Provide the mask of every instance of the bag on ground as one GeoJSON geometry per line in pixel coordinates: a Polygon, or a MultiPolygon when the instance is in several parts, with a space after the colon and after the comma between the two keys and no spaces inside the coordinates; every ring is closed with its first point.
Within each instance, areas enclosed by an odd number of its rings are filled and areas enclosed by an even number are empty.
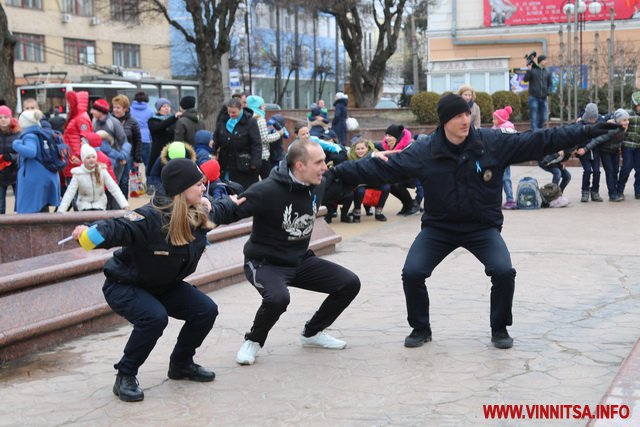
{"type": "Polygon", "coordinates": [[[536,179],[531,177],[523,177],[518,184],[516,194],[516,202],[518,209],[537,209],[541,207],[542,203],[542,199],[538,183],[536,179]]]}

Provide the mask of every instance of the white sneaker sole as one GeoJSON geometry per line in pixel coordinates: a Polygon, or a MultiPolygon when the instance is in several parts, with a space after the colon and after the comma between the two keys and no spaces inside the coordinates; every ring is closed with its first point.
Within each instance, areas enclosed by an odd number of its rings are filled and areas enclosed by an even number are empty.
{"type": "Polygon", "coordinates": [[[255,360],[251,361],[251,360],[236,358],[236,362],[241,365],[251,365],[255,363],[255,360]]]}

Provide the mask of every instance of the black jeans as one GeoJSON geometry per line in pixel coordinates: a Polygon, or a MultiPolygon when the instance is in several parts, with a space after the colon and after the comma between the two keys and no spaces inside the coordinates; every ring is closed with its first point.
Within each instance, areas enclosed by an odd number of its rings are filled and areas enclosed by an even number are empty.
{"type": "Polygon", "coordinates": [[[601,173],[600,170],[600,152],[597,150],[593,150],[580,157],[580,161],[583,168],[581,191],[587,191],[599,192],[599,186],[601,173]],[[593,175],[593,181],[590,180],[593,175]]]}
{"type": "Polygon", "coordinates": [[[263,347],[269,332],[279,318],[286,310],[290,300],[289,286],[307,290],[329,294],[316,312],[306,324],[304,334],[308,336],[312,336],[330,326],[358,294],[360,287],[360,280],[353,272],[339,265],[317,257],[310,250],[308,256],[296,267],[287,267],[272,265],[265,261],[249,260],[245,262],[245,275],[262,297],[262,303],[257,312],[250,332],[245,335],[245,339],[257,342],[263,347]]]}
{"type": "Polygon", "coordinates": [[[423,328],[430,326],[429,315],[429,299],[425,281],[430,276],[437,265],[448,255],[458,247],[465,248],[484,264],[486,275],[490,277],[492,283],[490,301],[490,324],[492,328],[501,328],[512,324],[512,306],[515,284],[515,277],[516,273],[511,264],[510,254],[498,229],[492,228],[464,233],[448,231],[425,226],[420,232],[414,241],[408,253],[402,273],[402,277],[408,315],[409,325],[413,328],[423,328]]]}
{"type": "Polygon", "coordinates": [[[218,307],[209,297],[188,283],[183,282],[161,295],[153,295],[141,288],[132,285],[113,282],[107,279],[103,287],[103,291],[106,301],[113,310],[133,324],[133,330],[124,349],[124,355],[114,367],[121,373],[128,375],[137,375],[138,369],[145,361],[168,324],[169,316],[185,321],[170,358],[171,362],[181,365],[191,363],[196,350],[212,328],[218,313],[218,307]]]}

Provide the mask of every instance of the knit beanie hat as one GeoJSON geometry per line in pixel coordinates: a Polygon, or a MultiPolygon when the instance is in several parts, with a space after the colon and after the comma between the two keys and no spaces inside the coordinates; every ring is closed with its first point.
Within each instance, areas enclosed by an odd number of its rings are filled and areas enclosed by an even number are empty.
{"type": "Polygon", "coordinates": [[[185,143],[177,141],[170,143],[167,154],[170,160],[177,159],[182,159],[186,158],[186,154],[187,152],[186,148],[185,143]]]}
{"type": "Polygon", "coordinates": [[[214,182],[219,179],[220,175],[220,166],[217,160],[212,159],[203,163],[200,167],[208,182],[214,182]]]}
{"type": "Polygon", "coordinates": [[[168,99],[164,98],[158,98],[155,103],[155,107],[158,112],[163,106],[168,104],[169,105],[171,106],[171,102],[168,99]]]}
{"type": "Polygon", "coordinates": [[[12,113],[10,108],[8,106],[4,105],[0,106],[0,115],[3,115],[11,118],[12,117],[12,113]]]}
{"type": "Polygon", "coordinates": [[[585,108],[585,112],[583,114],[582,119],[592,121],[597,120],[598,116],[598,108],[596,104],[594,103],[588,103],[585,108]]]}
{"type": "Polygon", "coordinates": [[[509,120],[512,109],[510,106],[506,106],[504,109],[500,109],[496,110],[493,114],[493,116],[497,121],[500,126],[502,124],[509,120]]]}
{"type": "Polygon", "coordinates": [[[101,99],[97,99],[92,105],[92,108],[105,114],[109,113],[110,108],[108,103],[105,99],[99,98],[101,99]]]}
{"type": "Polygon", "coordinates": [[[81,147],[81,153],[80,151],[81,157],[81,159],[84,163],[85,158],[90,155],[98,156],[96,151],[91,145],[87,144],[82,144],[81,147]]]}
{"type": "Polygon", "coordinates": [[[443,125],[459,114],[471,111],[469,105],[461,96],[454,94],[447,94],[440,99],[438,103],[437,110],[440,124],[443,125]]]}
{"type": "Polygon", "coordinates": [[[19,125],[22,130],[35,125],[40,126],[40,118],[42,117],[42,113],[36,110],[29,110],[22,112],[19,118],[19,125]]]}
{"type": "Polygon", "coordinates": [[[616,122],[619,122],[625,119],[629,119],[629,114],[625,109],[621,108],[619,109],[617,109],[614,113],[614,117],[616,122]]]}
{"type": "Polygon", "coordinates": [[[196,103],[196,100],[194,96],[184,96],[180,101],[179,105],[182,109],[187,110],[195,107],[196,103]]]}
{"type": "Polygon", "coordinates": [[[400,140],[402,136],[404,130],[404,126],[402,125],[397,125],[393,124],[388,127],[385,132],[387,134],[394,137],[398,140],[400,140]]]}
{"type": "Polygon", "coordinates": [[[174,159],[168,162],[161,172],[161,178],[164,189],[167,196],[172,197],[181,193],[193,185],[202,180],[203,176],[202,172],[194,162],[188,159],[181,158],[179,159],[174,159]]]}
{"type": "Polygon", "coordinates": [[[252,110],[254,111],[260,108],[265,102],[263,98],[259,96],[252,95],[247,97],[247,107],[252,110]]]}

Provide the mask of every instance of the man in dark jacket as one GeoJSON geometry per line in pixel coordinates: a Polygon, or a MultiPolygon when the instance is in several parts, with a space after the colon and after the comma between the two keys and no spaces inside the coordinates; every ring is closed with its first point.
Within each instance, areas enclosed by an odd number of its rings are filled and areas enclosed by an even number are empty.
{"type": "MultiPolygon", "coordinates": [[[[317,256],[308,248],[318,208],[327,194],[323,175],[326,170],[325,155],[320,145],[311,141],[297,141],[289,149],[286,161],[282,161],[271,173],[268,178],[255,184],[242,194],[246,201],[235,213],[239,218],[253,215],[253,226],[251,235],[244,248],[246,277],[262,296],[262,303],[256,314],[251,331],[245,334],[245,340],[236,357],[237,364],[253,365],[257,353],[264,345],[269,331],[286,310],[290,300],[288,286],[329,294],[318,310],[306,324],[302,333],[301,342],[303,346],[333,349],[344,349],[347,343],[322,332],[329,327],[358,294],[360,287],[360,280],[355,274],[345,268],[317,256]]],[[[342,189],[334,190],[338,186],[334,185],[332,191],[340,195],[342,189]]]]}
{"type": "Polygon", "coordinates": [[[199,130],[205,129],[204,122],[200,120],[199,115],[195,107],[196,99],[192,96],[185,96],[180,101],[180,110],[182,113],[175,126],[175,140],[178,141],[185,142],[193,146],[195,145],[195,133],[199,130]]]}
{"type": "Polygon", "coordinates": [[[358,184],[377,185],[416,178],[422,182],[425,194],[422,228],[409,250],[402,273],[409,325],[414,329],[405,340],[405,347],[417,347],[431,340],[432,336],[429,319],[429,301],[425,280],[445,257],[460,246],[467,249],[484,264],[486,273],[491,279],[490,321],[492,332],[492,341],[497,348],[511,348],[514,342],[506,330],[512,323],[512,304],[516,273],[512,266],[509,252],[501,236],[503,217],[501,207],[502,174],[507,165],[541,158],[547,154],[565,149],[604,133],[618,131],[616,125],[603,123],[590,126],[575,125],[522,133],[502,133],[500,129],[470,129],[470,110],[468,104],[458,95],[448,94],[438,102],[439,126],[429,139],[414,143],[402,152],[356,162],[345,162],[328,172],[328,180],[338,179],[353,187],[358,184]]]}
{"type": "Polygon", "coordinates": [[[547,118],[547,98],[550,92],[552,84],[552,79],[550,71],[546,67],[547,59],[545,55],[538,56],[538,66],[532,60],[527,64],[528,70],[525,74],[524,81],[529,83],[528,94],[528,104],[530,112],[530,125],[532,130],[543,128],[547,118]]]}

